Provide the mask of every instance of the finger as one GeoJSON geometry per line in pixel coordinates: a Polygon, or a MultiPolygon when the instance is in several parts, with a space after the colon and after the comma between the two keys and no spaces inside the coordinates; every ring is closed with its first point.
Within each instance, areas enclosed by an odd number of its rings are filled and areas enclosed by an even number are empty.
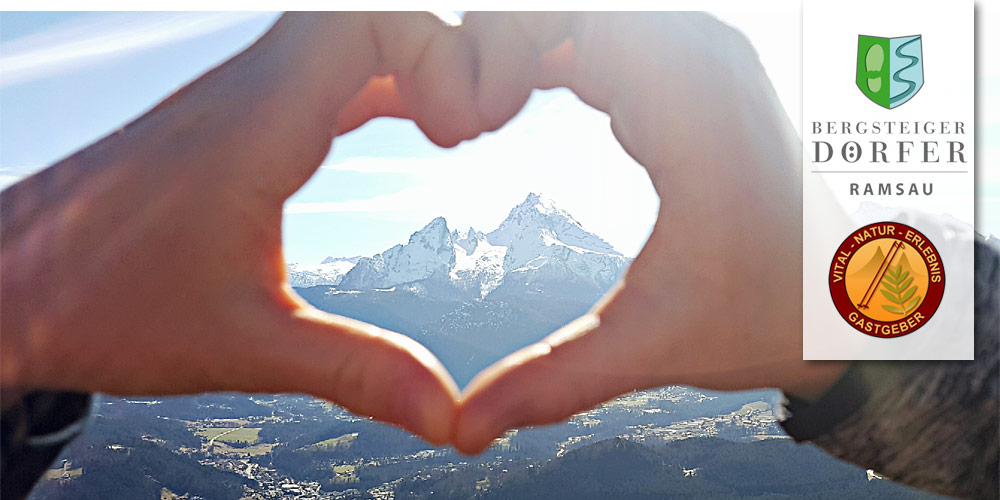
{"type": "Polygon", "coordinates": [[[494,130],[516,113],[524,103],[532,88],[548,89],[558,87],[569,87],[586,103],[610,114],[612,98],[616,92],[631,95],[635,74],[641,71],[639,51],[649,49],[632,42],[636,34],[620,31],[630,26],[613,26],[609,14],[596,15],[577,13],[489,13],[471,12],[466,15],[461,29],[475,41],[477,50],[477,109],[486,130],[494,130]],[[626,88],[617,88],[622,84],[631,84],[626,88]],[[610,35],[604,32],[614,28],[610,35]]]}
{"type": "Polygon", "coordinates": [[[661,385],[655,371],[648,369],[646,360],[634,354],[650,350],[626,339],[643,326],[635,323],[644,302],[620,295],[629,293],[625,287],[616,292],[616,299],[564,327],[540,342],[508,356],[476,377],[464,392],[458,411],[453,442],[457,449],[465,453],[479,453],[508,429],[525,426],[559,422],[576,413],[628,392],[661,385]]]}
{"type": "Polygon", "coordinates": [[[524,105],[540,77],[539,72],[544,53],[568,37],[570,21],[574,15],[570,13],[543,13],[471,12],[466,14],[461,29],[474,42],[476,49],[476,109],[484,132],[496,130],[513,117],[524,105]]]}
{"type": "Polygon", "coordinates": [[[455,27],[446,24],[436,16],[426,13],[387,13],[377,16],[372,26],[382,60],[380,72],[394,75],[399,95],[409,116],[432,142],[443,147],[451,147],[464,140],[476,137],[481,131],[480,121],[474,106],[474,87],[475,51],[466,36],[455,27]]]}
{"type": "Polygon", "coordinates": [[[452,147],[463,141],[478,136],[482,129],[474,104],[474,50],[458,31],[451,30],[440,33],[431,40],[411,73],[396,74],[400,94],[414,121],[429,140],[442,147],[452,147]]]}
{"type": "Polygon", "coordinates": [[[556,47],[542,55],[541,62],[534,85],[537,89],[550,89],[560,87],[573,87],[572,79],[576,71],[577,61],[572,39],[566,39],[556,47]]]}
{"type": "Polygon", "coordinates": [[[513,13],[518,32],[531,42],[540,54],[540,60],[533,83],[536,88],[545,89],[560,87],[569,87],[586,103],[602,111],[609,112],[608,104],[613,91],[628,93],[628,88],[617,88],[621,84],[631,82],[635,77],[637,61],[645,56],[639,53],[655,50],[656,46],[641,47],[633,41],[639,35],[637,27],[622,23],[615,24],[615,20],[623,16],[604,13],[542,13],[513,13]]]}
{"type": "MultiPolygon", "coordinates": [[[[282,202],[307,182],[327,155],[333,135],[345,133],[378,116],[399,116],[413,119],[431,140],[442,146],[450,146],[479,134],[479,126],[473,103],[473,50],[456,29],[429,13],[382,12],[315,15],[288,14],[264,37],[268,43],[260,46],[265,56],[279,60],[307,60],[307,69],[295,77],[282,80],[281,103],[262,107],[268,114],[249,122],[257,124],[252,130],[270,132],[253,137],[258,150],[266,152],[249,163],[261,168],[249,175],[239,167],[231,170],[250,193],[262,196],[268,203],[282,202]],[[303,31],[320,33],[307,40],[297,39],[303,31]],[[300,23],[323,25],[305,30],[300,23]]],[[[257,108],[243,105],[237,111],[257,108]]]]}
{"type": "Polygon", "coordinates": [[[240,372],[240,378],[228,373],[228,379],[239,380],[239,389],[251,392],[302,392],[327,399],[354,413],[399,426],[438,445],[448,442],[452,428],[457,388],[449,374],[433,354],[413,339],[359,321],[324,313],[306,305],[289,311],[276,311],[270,320],[255,329],[260,336],[224,355],[243,355],[243,364],[252,368],[240,372]]]}
{"type": "Polygon", "coordinates": [[[340,112],[337,119],[337,135],[343,135],[363,125],[372,119],[380,117],[411,118],[400,96],[393,75],[372,77],[365,86],[340,112]]]}
{"type": "Polygon", "coordinates": [[[541,52],[532,39],[519,33],[519,25],[513,14],[505,12],[471,12],[464,18],[462,30],[470,34],[477,47],[476,96],[475,102],[481,125],[486,132],[498,129],[519,111],[530,95],[537,72],[541,52]]]}
{"type": "Polygon", "coordinates": [[[549,89],[559,87],[571,87],[577,64],[573,35],[584,18],[584,14],[568,12],[521,12],[513,14],[521,34],[532,41],[533,46],[541,52],[541,57],[534,86],[540,89],[549,89]]]}

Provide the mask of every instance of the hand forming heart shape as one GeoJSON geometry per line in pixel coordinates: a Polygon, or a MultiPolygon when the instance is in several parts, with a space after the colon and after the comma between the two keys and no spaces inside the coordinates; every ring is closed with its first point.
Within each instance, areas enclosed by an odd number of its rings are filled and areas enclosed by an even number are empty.
{"type": "Polygon", "coordinates": [[[460,27],[445,26],[431,16],[409,13],[286,14],[259,42],[174,95],[129,126],[6,191],[2,200],[2,377],[5,402],[20,390],[51,388],[136,394],[184,393],[211,390],[311,393],[467,452],[478,452],[509,427],[558,421],[626,391],[671,384],[731,389],[771,386],[811,396],[833,381],[844,366],[801,361],[799,145],[749,44],[739,33],[705,15],[686,13],[469,13],[460,27]],[[446,147],[499,128],[523,106],[533,88],[569,87],[586,103],[610,114],[613,132],[630,155],[646,168],[661,199],[659,218],[647,243],[622,280],[589,314],[487,369],[461,394],[441,364],[416,341],[363,323],[314,311],[287,288],[281,251],[282,203],[313,174],[336,136],[381,115],[413,119],[433,142],[446,147]]]}

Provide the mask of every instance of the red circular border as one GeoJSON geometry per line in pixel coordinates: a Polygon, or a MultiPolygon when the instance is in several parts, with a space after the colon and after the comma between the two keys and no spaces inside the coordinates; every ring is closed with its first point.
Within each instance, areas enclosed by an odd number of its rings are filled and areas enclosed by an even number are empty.
{"type": "MultiPolygon", "coordinates": [[[[854,231],[844,240],[835,253],[831,265],[828,278],[831,297],[836,308],[844,320],[855,329],[863,334],[878,338],[898,338],[909,334],[921,328],[933,315],[939,307],[943,294],[945,282],[945,275],[944,264],[940,254],[930,240],[921,232],[910,226],[896,222],[886,221],[867,225],[854,231]],[[903,235],[906,229],[911,231],[922,238],[932,249],[933,253],[937,255],[941,270],[941,281],[937,283],[928,281],[928,290],[920,306],[914,311],[899,320],[891,322],[884,322],[872,319],[862,313],[853,303],[846,290],[846,279],[841,279],[839,283],[835,283],[833,279],[833,273],[837,258],[842,252],[853,252],[850,245],[855,235],[871,228],[884,225],[891,225],[895,227],[894,234],[903,235]],[[923,320],[918,326],[896,335],[884,335],[872,332],[866,332],[850,321],[849,316],[850,312],[856,312],[864,317],[868,321],[878,326],[891,326],[900,322],[904,322],[918,312],[922,314],[923,320]]],[[[914,246],[900,236],[894,238],[908,245],[914,246]]],[[[925,256],[918,251],[926,266],[930,268],[925,256]]]]}

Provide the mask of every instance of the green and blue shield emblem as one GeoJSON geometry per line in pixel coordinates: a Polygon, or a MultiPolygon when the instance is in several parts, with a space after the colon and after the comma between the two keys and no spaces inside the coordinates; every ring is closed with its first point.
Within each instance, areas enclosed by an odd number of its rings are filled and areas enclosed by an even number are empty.
{"type": "Polygon", "coordinates": [[[889,38],[859,35],[858,44],[857,69],[856,81],[859,88],[871,101],[887,109],[892,109],[906,102],[914,96],[923,85],[923,61],[920,35],[889,38]]]}

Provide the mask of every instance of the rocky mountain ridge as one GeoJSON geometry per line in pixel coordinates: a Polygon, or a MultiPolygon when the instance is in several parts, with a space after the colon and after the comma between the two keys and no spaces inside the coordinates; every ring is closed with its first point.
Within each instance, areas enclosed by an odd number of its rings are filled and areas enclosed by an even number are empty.
{"type": "Polygon", "coordinates": [[[500,226],[487,234],[470,227],[467,231],[450,230],[444,217],[435,218],[424,227],[411,235],[406,244],[396,245],[375,256],[345,259],[329,257],[317,266],[294,264],[288,266],[289,281],[293,287],[333,286],[342,291],[388,290],[403,287],[418,293],[446,290],[467,294],[474,298],[484,298],[502,286],[541,288],[546,283],[577,285],[588,289],[605,290],[616,281],[631,261],[603,239],[587,230],[567,212],[557,207],[551,199],[531,192],[523,202],[513,208],[500,226]]]}

